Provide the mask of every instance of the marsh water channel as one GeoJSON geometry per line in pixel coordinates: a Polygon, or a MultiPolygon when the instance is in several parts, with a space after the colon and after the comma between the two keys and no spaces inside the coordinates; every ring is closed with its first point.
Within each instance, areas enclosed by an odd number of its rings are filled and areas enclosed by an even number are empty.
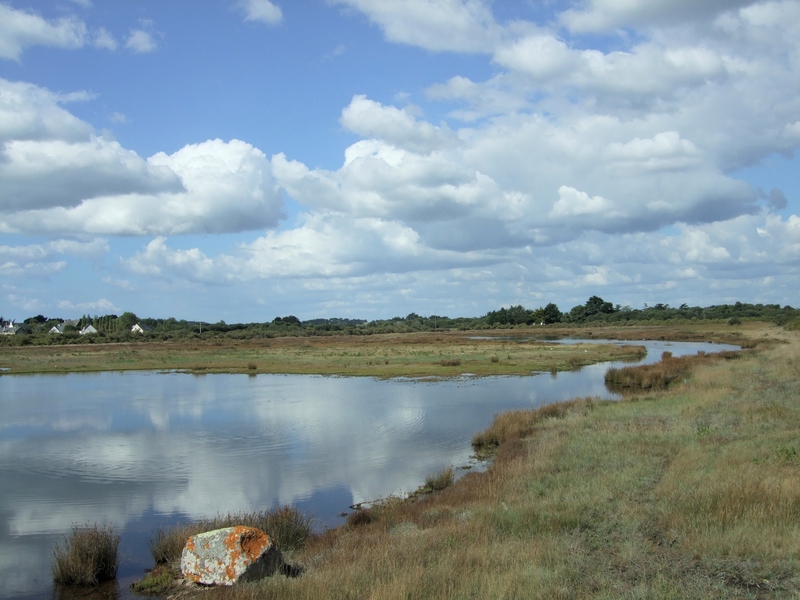
{"type": "MultiPolygon", "coordinates": [[[[68,375],[0,376],[0,599],[55,598],[50,571],[52,549],[76,524],[112,524],[121,535],[121,563],[117,582],[118,597],[129,597],[127,587],[152,565],[147,540],[158,527],[231,512],[264,510],[288,503],[315,517],[317,529],[339,525],[350,505],[413,491],[429,476],[447,467],[475,467],[470,441],[498,412],[538,406],[579,396],[617,398],[604,387],[604,372],[617,363],[600,363],[577,371],[519,377],[463,377],[445,380],[377,379],[286,375],[192,375],[170,372],[113,372],[68,375]]],[[[664,350],[680,355],[732,349],[736,346],[648,341],[635,343],[649,349],[643,362],[658,361],[664,350]]]]}

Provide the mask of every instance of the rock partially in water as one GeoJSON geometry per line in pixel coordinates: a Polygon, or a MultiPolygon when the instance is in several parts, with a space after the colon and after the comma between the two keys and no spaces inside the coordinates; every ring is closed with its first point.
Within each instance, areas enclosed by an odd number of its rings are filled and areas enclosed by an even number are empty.
{"type": "Polygon", "coordinates": [[[254,581],[274,574],[280,570],[283,565],[283,559],[280,550],[267,534],[256,528],[237,526],[207,532],[192,536],[188,539],[181,556],[181,569],[184,577],[193,582],[208,585],[230,585],[242,581],[254,581]]]}

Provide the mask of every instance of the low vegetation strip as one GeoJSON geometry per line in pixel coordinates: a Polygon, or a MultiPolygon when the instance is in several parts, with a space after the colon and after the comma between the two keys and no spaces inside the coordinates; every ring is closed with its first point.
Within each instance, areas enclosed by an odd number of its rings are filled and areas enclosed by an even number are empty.
{"type": "Polygon", "coordinates": [[[797,456],[800,445],[800,337],[773,328],[762,333],[785,343],[766,346],[735,361],[699,359],[683,385],[643,391],[620,402],[574,401],[547,412],[515,413],[510,422],[521,421],[522,427],[492,434],[497,439],[496,458],[486,472],[470,472],[444,490],[409,501],[393,498],[372,507],[357,523],[313,536],[294,558],[306,567],[299,579],[275,578],[236,589],[203,591],[203,598],[251,599],[372,598],[793,598],[800,592],[800,466],[797,456]]]}
{"type": "Polygon", "coordinates": [[[630,346],[621,348],[607,343],[565,345],[533,339],[529,332],[513,337],[474,332],[441,332],[354,336],[340,336],[297,338],[290,337],[254,340],[133,343],[71,346],[22,346],[0,347],[0,374],[20,374],[142,370],[172,370],[198,374],[223,373],[246,373],[250,375],[265,373],[364,376],[383,378],[402,377],[450,377],[468,373],[476,375],[527,375],[534,371],[559,371],[607,360],[622,360],[641,356],[643,349],[630,346]]]}

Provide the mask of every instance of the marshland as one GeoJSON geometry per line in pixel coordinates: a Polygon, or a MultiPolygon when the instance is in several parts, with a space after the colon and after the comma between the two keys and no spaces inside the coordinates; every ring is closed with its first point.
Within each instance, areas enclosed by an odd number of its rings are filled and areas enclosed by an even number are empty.
{"type": "MultiPolygon", "coordinates": [[[[309,515],[314,531],[290,549],[289,558],[304,570],[299,578],[278,577],[234,590],[213,591],[215,597],[449,598],[454,597],[791,597],[798,589],[797,525],[800,502],[797,387],[800,376],[797,334],[774,325],[721,323],[696,327],[583,331],[585,344],[562,345],[532,340],[531,331],[446,335],[423,342],[358,347],[297,350],[314,339],[295,339],[282,350],[287,363],[296,351],[328,360],[345,352],[361,352],[359,370],[385,355],[431,366],[408,375],[436,375],[435,379],[311,378],[319,387],[293,404],[269,407],[281,395],[292,396],[292,376],[277,376],[289,387],[271,397],[260,395],[256,420],[290,432],[275,446],[302,446],[336,422],[354,418],[345,410],[354,390],[335,385],[366,381],[389,386],[370,392],[374,402],[382,394],[393,408],[367,414],[368,427],[357,427],[339,456],[309,453],[322,463],[316,477],[360,452],[378,464],[344,469],[366,470],[379,481],[395,468],[388,457],[399,454],[401,488],[379,491],[372,479],[353,486],[334,485],[327,496],[328,523],[308,509],[314,494],[294,480],[295,515],[309,515]],[[637,388],[634,375],[622,393],[579,393],[579,399],[553,406],[549,403],[573,397],[553,394],[551,385],[535,393],[525,384],[596,372],[601,385],[608,368],[625,369],[627,356],[610,353],[611,365],[597,364],[578,370],[588,354],[613,348],[587,339],[621,337],[663,339],[654,359],[678,360],[680,352],[667,340],[693,337],[710,350],[664,384],[637,388]],[[482,413],[463,425],[461,447],[436,463],[438,440],[453,435],[435,426],[424,441],[414,433],[434,424],[456,419],[482,405],[482,413]],[[545,371],[534,377],[507,377],[475,368],[507,362],[522,372],[545,371]],[[461,469],[480,446],[495,455],[488,468],[461,469]],[[733,342],[747,349],[735,355],[711,354],[710,340],[733,342]],[[334,409],[320,417],[303,401],[323,394],[334,409]],[[374,446],[394,430],[412,446],[374,446]],[[556,363],[534,365],[536,351],[557,356],[556,363]],[[306,419],[319,423],[310,437],[295,428],[306,419]],[[427,389],[436,401],[422,409],[418,399],[427,389]],[[288,410],[298,418],[271,421],[288,410]],[[335,506],[349,515],[331,519],[335,506]],[[457,377],[458,372],[493,375],[457,377]],[[347,510],[357,500],[361,510],[347,510]]],[[[87,514],[126,520],[119,582],[114,593],[126,596],[128,584],[159,562],[149,551],[161,534],[229,512],[244,514],[277,509],[284,503],[225,479],[226,469],[212,463],[212,476],[222,478],[214,501],[190,511],[186,495],[203,482],[169,450],[168,438],[195,439],[202,450],[215,431],[197,425],[196,414],[206,412],[223,421],[245,406],[221,381],[242,375],[185,375],[202,371],[172,363],[162,375],[149,371],[48,376],[67,383],[77,377],[83,398],[92,398],[113,381],[131,401],[125,414],[108,416],[94,404],[96,423],[78,425],[89,417],[63,407],[56,411],[61,430],[92,431],[81,449],[59,459],[59,448],[30,421],[8,436],[9,445],[45,440],[52,468],[40,465],[31,489],[54,477],[93,493],[116,485],[120,494],[105,497],[112,510],[91,506],[70,516],[83,523],[87,514]],[[148,430],[111,434],[108,421],[149,420],[148,430]],[[168,401],[152,402],[136,391],[144,379],[156,380],[168,401]],[[183,395],[173,387],[170,376],[197,384],[183,395]],[[160,479],[173,481],[162,494],[152,483],[160,479]],[[122,518],[125,502],[143,505],[122,518]]],[[[31,501],[26,514],[19,505],[9,528],[21,538],[27,526],[41,543],[47,536],[42,507],[31,501]]],[[[259,348],[247,348],[243,372],[257,371],[257,376],[240,379],[251,386],[265,380],[265,359],[252,357],[259,348]]],[[[247,473],[269,488],[276,466],[266,459],[247,473]]],[[[234,455],[268,431],[238,428],[243,442],[234,455]]],[[[28,346],[2,352],[3,366],[13,369],[16,352],[48,350],[28,346]]],[[[34,381],[42,377],[2,377],[0,383],[34,381]]],[[[287,462],[277,476],[285,480],[297,463],[287,462]]],[[[167,582],[169,560],[156,571],[167,582]]],[[[203,364],[195,355],[187,364],[203,364]]]]}

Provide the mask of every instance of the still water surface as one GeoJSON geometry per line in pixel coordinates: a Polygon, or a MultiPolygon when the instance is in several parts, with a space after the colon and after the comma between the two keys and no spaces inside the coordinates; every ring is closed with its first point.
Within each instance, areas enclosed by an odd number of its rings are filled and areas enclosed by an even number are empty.
{"type": "MultiPolygon", "coordinates": [[[[0,598],[51,598],[50,552],[74,524],[111,523],[122,536],[119,591],[125,597],[127,586],[153,564],[146,542],[156,527],[228,512],[257,511],[288,503],[316,516],[318,528],[338,525],[350,505],[416,489],[426,476],[449,466],[471,465],[471,435],[488,426],[496,412],[537,406],[578,396],[617,397],[604,388],[603,377],[611,362],[564,373],[519,377],[461,378],[453,380],[415,380],[266,375],[190,375],[177,373],[121,372],[51,376],[0,376],[0,598]]],[[[649,347],[645,362],[657,361],[665,349],[677,355],[736,348],[698,343],[635,342],[649,347]]]]}

